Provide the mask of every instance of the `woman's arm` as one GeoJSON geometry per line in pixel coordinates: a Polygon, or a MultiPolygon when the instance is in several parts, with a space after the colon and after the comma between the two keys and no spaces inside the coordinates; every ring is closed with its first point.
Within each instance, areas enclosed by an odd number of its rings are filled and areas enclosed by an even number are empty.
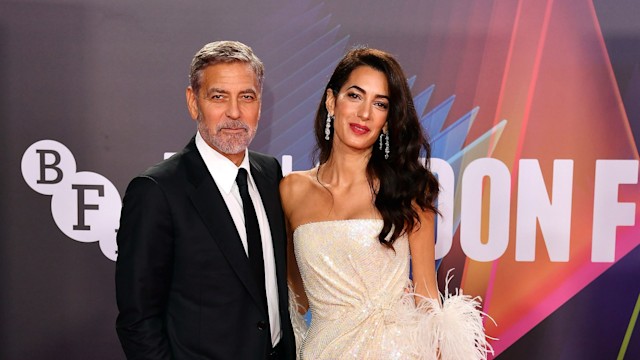
{"type": "MultiPolygon", "coordinates": [[[[412,273],[412,277],[414,285],[414,292],[422,296],[440,301],[437,283],[435,265],[435,239],[434,228],[435,214],[429,210],[425,211],[417,207],[420,222],[409,235],[409,241],[411,257],[412,273]]],[[[420,297],[416,297],[416,302],[420,302],[420,297]]]]}

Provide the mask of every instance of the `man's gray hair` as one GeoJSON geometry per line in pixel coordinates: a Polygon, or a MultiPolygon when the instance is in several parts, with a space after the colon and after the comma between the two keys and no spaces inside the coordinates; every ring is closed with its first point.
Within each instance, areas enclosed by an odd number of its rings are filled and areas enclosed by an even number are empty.
{"type": "Polygon", "coordinates": [[[195,93],[198,93],[200,88],[202,71],[208,66],[223,63],[231,63],[238,62],[247,63],[255,73],[260,88],[261,90],[264,78],[264,66],[260,59],[255,55],[250,47],[238,41],[217,41],[207,44],[195,54],[191,64],[189,76],[190,84],[195,93]]]}

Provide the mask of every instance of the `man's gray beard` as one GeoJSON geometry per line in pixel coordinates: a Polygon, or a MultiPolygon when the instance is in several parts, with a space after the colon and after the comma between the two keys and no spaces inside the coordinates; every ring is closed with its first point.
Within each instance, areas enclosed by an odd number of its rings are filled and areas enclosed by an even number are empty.
{"type": "Polygon", "coordinates": [[[245,151],[255,136],[257,127],[253,130],[246,124],[238,120],[230,120],[216,125],[216,133],[213,133],[206,123],[198,119],[198,130],[203,138],[208,144],[212,145],[221,152],[225,154],[238,154],[245,151]],[[243,128],[246,132],[238,134],[224,134],[219,131],[225,127],[243,128]]]}

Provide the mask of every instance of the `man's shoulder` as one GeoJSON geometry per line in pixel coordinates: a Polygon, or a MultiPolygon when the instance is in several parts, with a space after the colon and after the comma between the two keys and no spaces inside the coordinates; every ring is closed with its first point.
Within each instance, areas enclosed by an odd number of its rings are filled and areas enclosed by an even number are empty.
{"type": "Polygon", "coordinates": [[[194,171],[193,169],[198,161],[199,157],[196,149],[189,144],[182,150],[148,168],[138,175],[138,177],[149,178],[158,183],[172,181],[177,179],[181,179],[188,175],[189,173],[194,171]]]}
{"type": "Polygon", "coordinates": [[[250,162],[256,162],[262,165],[269,166],[279,166],[279,163],[277,159],[273,156],[254,151],[250,150],[249,149],[249,154],[250,162]]]}
{"type": "Polygon", "coordinates": [[[282,178],[282,172],[280,164],[276,158],[272,156],[253,151],[249,151],[249,159],[250,165],[270,178],[274,177],[278,179],[282,178]]]}

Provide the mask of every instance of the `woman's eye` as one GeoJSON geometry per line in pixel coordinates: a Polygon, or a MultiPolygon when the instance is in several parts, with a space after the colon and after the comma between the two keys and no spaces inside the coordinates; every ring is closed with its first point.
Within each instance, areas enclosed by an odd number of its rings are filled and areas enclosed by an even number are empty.
{"type": "Polygon", "coordinates": [[[381,102],[376,102],[375,105],[380,108],[385,110],[388,109],[389,105],[387,103],[381,102]]]}
{"type": "Polygon", "coordinates": [[[347,93],[347,95],[349,98],[356,99],[360,99],[360,95],[356,93],[350,92],[351,93],[347,93]]]}

